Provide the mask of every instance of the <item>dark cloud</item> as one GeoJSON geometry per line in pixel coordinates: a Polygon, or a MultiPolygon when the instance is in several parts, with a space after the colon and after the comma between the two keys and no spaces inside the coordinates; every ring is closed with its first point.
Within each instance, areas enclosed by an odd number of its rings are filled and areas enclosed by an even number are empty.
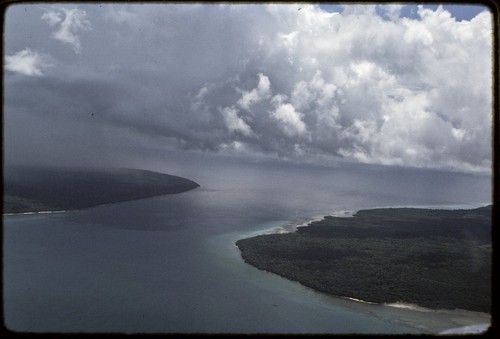
{"type": "Polygon", "coordinates": [[[486,10],[468,21],[457,21],[440,7],[435,10],[420,8],[416,19],[399,18],[401,7],[346,6],[342,14],[326,12],[316,6],[270,5],[137,4],[39,6],[41,5],[11,5],[6,16],[4,88],[5,158],[7,162],[103,162],[125,161],[149,150],[194,150],[255,157],[276,156],[304,161],[330,161],[341,158],[369,163],[489,171],[491,163],[491,15],[486,10]]]}

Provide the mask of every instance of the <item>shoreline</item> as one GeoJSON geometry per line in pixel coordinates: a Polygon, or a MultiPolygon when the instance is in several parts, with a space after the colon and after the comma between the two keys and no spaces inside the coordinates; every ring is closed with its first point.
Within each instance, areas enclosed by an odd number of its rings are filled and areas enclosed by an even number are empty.
{"type": "Polygon", "coordinates": [[[493,202],[483,202],[481,203],[459,204],[444,204],[422,205],[391,205],[363,208],[356,211],[357,212],[361,210],[385,209],[389,209],[394,208],[394,209],[401,208],[422,209],[445,210],[464,210],[480,208],[486,206],[493,205],[493,202]]]}
{"type": "Polygon", "coordinates": [[[27,215],[50,214],[65,213],[70,212],[84,210],[93,208],[111,206],[117,204],[130,202],[143,200],[165,196],[169,195],[180,194],[188,192],[195,189],[192,189],[187,191],[176,193],[168,193],[150,196],[141,198],[117,201],[96,205],[84,207],[71,208],[67,210],[56,210],[34,211],[30,211],[14,213],[2,213],[2,216],[19,216],[27,215]]]}
{"type": "Polygon", "coordinates": [[[321,220],[325,217],[322,215],[317,215],[312,217],[300,220],[292,221],[287,222],[285,225],[278,226],[273,228],[270,233],[273,234],[281,234],[292,233],[296,232],[299,227],[307,227],[310,223],[321,220]]]}
{"type": "Polygon", "coordinates": [[[435,335],[442,334],[477,334],[485,332],[492,324],[492,315],[489,313],[458,309],[435,309],[427,308],[414,304],[401,302],[389,303],[377,303],[346,296],[333,295],[316,290],[297,281],[291,280],[276,273],[260,269],[252,265],[246,263],[241,256],[241,251],[235,243],[234,246],[239,253],[239,257],[243,264],[249,265],[262,272],[275,275],[291,283],[298,284],[302,287],[326,299],[327,302],[361,314],[370,314],[377,318],[421,331],[421,334],[431,334],[435,335]]]}
{"type": "MultiPolygon", "coordinates": [[[[263,230],[264,233],[260,233],[256,235],[273,234],[281,234],[292,233],[296,232],[299,227],[307,227],[310,223],[318,221],[322,221],[326,216],[332,216],[336,217],[343,218],[353,217],[356,211],[348,210],[342,210],[338,211],[333,211],[326,214],[318,214],[311,217],[303,218],[284,222],[278,226],[274,226],[271,228],[263,230]]],[[[252,232],[253,235],[256,232],[252,232]]]]}
{"type": "MultiPolygon", "coordinates": [[[[291,282],[297,283],[306,288],[320,295],[332,298],[334,303],[343,305],[350,309],[362,309],[361,312],[366,312],[391,322],[394,322],[420,330],[424,333],[435,334],[478,334],[486,332],[492,326],[491,313],[482,312],[460,309],[433,309],[410,303],[400,302],[377,303],[358,299],[351,297],[333,295],[319,291],[304,285],[300,282],[291,280],[276,273],[259,269],[265,272],[277,275],[291,282]]],[[[305,221],[290,221],[284,225],[265,230],[257,235],[272,234],[283,234],[296,232],[299,227],[306,227],[314,221],[321,221],[325,216],[342,217],[353,217],[358,211],[363,210],[395,208],[412,208],[453,210],[474,209],[494,204],[490,203],[454,205],[430,205],[408,206],[392,206],[365,208],[354,211],[341,210],[315,216],[305,221]]],[[[241,260],[248,265],[241,256],[241,251],[238,246],[234,244],[240,253],[241,260]]],[[[240,239],[255,237],[246,235],[240,239]]]]}
{"type": "Polygon", "coordinates": [[[414,304],[404,303],[376,303],[349,297],[336,296],[325,293],[323,293],[301,284],[306,288],[330,299],[333,303],[361,313],[369,313],[376,317],[405,326],[420,330],[424,334],[458,333],[462,334],[475,333],[481,333],[487,330],[492,324],[491,320],[492,316],[490,313],[481,312],[459,309],[434,309],[422,307],[414,304]]]}
{"type": "Polygon", "coordinates": [[[284,224],[267,229],[256,235],[273,234],[283,234],[296,232],[299,227],[307,227],[310,223],[323,220],[326,216],[330,216],[338,218],[349,218],[354,217],[356,213],[362,210],[384,209],[397,208],[433,209],[440,210],[454,210],[473,209],[491,205],[494,204],[491,202],[483,202],[485,203],[462,204],[458,204],[452,205],[448,204],[436,205],[403,205],[399,206],[393,205],[369,207],[353,210],[336,210],[322,214],[318,214],[309,218],[304,218],[297,220],[284,222],[284,224]]]}
{"type": "Polygon", "coordinates": [[[50,211],[52,210],[48,210],[46,211],[33,211],[14,213],[4,213],[1,215],[6,216],[16,216],[29,215],[48,214],[52,214],[69,212],[71,210],[56,210],[50,211]]]}

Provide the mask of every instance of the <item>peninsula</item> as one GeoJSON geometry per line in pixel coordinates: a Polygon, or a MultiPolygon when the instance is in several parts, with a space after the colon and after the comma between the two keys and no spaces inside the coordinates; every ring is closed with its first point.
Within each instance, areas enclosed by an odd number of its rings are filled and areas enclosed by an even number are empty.
{"type": "Polygon", "coordinates": [[[13,166],[4,168],[4,189],[3,214],[10,214],[32,212],[71,210],[146,198],[155,196],[185,192],[200,187],[197,183],[181,177],[144,170],[134,169],[56,168],[44,167],[13,166]]]}
{"type": "Polygon", "coordinates": [[[260,269],[275,273],[321,292],[336,296],[353,298],[374,303],[407,303],[435,309],[460,309],[490,313],[491,303],[491,288],[492,246],[491,239],[492,223],[491,219],[492,205],[468,210],[451,210],[400,208],[389,208],[358,211],[353,217],[336,217],[328,216],[305,227],[300,227],[293,233],[261,235],[236,241],[244,261],[260,269]]]}

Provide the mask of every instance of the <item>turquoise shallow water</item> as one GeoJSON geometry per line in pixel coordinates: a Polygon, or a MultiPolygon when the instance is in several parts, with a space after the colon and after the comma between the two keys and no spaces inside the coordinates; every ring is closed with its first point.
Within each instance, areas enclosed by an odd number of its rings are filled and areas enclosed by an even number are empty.
{"type": "Polygon", "coordinates": [[[490,177],[400,171],[397,176],[379,169],[359,171],[251,166],[213,166],[193,170],[186,176],[201,184],[199,189],[177,195],[165,196],[57,214],[14,216],[4,216],[4,310],[7,328],[17,331],[39,332],[216,333],[418,333],[426,330],[422,327],[400,321],[386,309],[358,307],[353,303],[326,296],[272,274],[255,269],[242,261],[234,242],[238,239],[281,226],[331,212],[392,205],[471,205],[490,201],[490,177]]]}

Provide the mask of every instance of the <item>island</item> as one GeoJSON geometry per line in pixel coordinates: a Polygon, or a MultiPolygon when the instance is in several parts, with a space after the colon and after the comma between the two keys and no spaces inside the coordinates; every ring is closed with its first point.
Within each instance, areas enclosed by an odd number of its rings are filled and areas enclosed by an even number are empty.
{"type": "Polygon", "coordinates": [[[456,210],[405,208],[386,208],[357,211],[353,217],[337,217],[327,216],[304,227],[299,227],[292,233],[259,235],[251,238],[238,240],[236,244],[244,261],[262,270],[272,272],[318,291],[340,297],[346,297],[379,304],[406,303],[434,309],[459,309],[491,313],[492,245],[491,237],[492,227],[492,205],[480,208],[456,210]]]}
{"type": "Polygon", "coordinates": [[[177,176],[139,169],[109,168],[65,168],[30,166],[10,166],[4,168],[4,189],[3,214],[10,214],[47,211],[65,211],[146,198],[155,196],[185,192],[200,187],[196,182],[177,176]]]}

